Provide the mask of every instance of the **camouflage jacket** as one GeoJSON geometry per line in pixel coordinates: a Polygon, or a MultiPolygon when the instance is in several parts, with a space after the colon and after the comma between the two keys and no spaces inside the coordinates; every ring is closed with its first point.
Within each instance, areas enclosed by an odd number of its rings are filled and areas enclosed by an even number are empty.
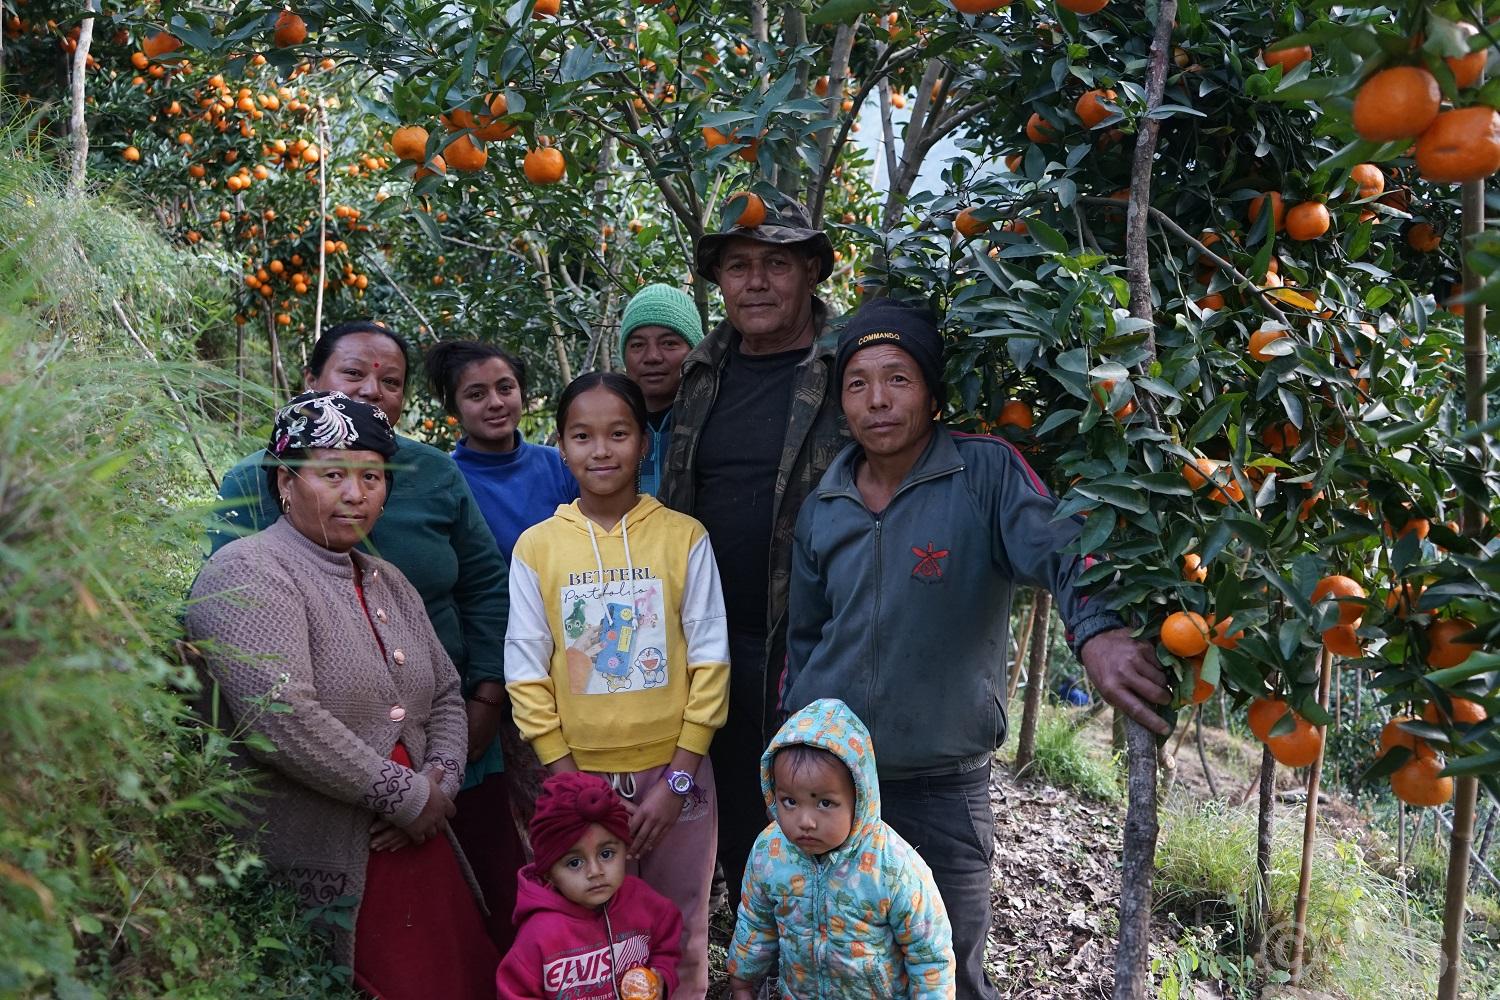
{"type": "MultiPolygon", "coordinates": [[[[818,484],[825,470],[849,439],[833,372],[837,336],[829,327],[835,321],[823,300],[814,298],[814,342],[806,358],[797,366],[783,449],[776,473],[769,574],[767,664],[775,664],[778,671],[783,657],[793,535],[801,505],[818,484]]],[[[673,429],[658,497],[666,506],[691,515],[696,515],[695,478],[696,453],[701,433],[713,408],[728,353],[739,335],[727,320],[719,323],[684,360],[682,380],[673,410],[673,429]]]]}

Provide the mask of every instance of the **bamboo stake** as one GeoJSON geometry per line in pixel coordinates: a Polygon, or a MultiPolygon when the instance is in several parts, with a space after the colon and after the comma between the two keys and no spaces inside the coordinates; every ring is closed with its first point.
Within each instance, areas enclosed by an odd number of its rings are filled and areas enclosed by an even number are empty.
{"type": "Polygon", "coordinates": [[[1410,928],[1410,914],[1408,881],[1405,871],[1407,855],[1405,820],[1405,803],[1398,800],[1397,805],[1398,835],[1398,869],[1401,873],[1400,885],[1403,904],[1402,911],[1402,923],[1404,928],[1410,928]]]}
{"type": "Polygon", "coordinates": [[[1036,620],[1038,603],[1036,595],[1033,596],[1027,615],[1025,628],[1019,638],[1016,655],[1013,662],[1014,666],[1008,681],[1007,705],[1015,698],[1021,672],[1019,668],[1022,662],[1026,660],[1029,645],[1036,620]]]}
{"type": "MultiPolygon", "coordinates": [[[[1300,981],[1304,956],[1306,927],[1305,923],[1310,895],[1310,881],[1317,819],[1319,787],[1326,743],[1327,727],[1319,727],[1321,743],[1308,777],[1307,799],[1304,818],[1304,831],[1298,893],[1294,910],[1293,951],[1289,972],[1293,984],[1300,981]]],[[[1326,709],[1329,698],[1332,669],[1332,653],[1325,648],[1320,658],[1319,705],[1326,709]]]]}
{"type": "MultiPolygon", "coordinates": [[[[1438,1000],[1457,1000],[1462,973],[1463,928],[1478,782],[1474,775],[1457,777],[1443,922],[1443,966],[1439,982],[1438,1000]]],[[[1481,426],[1487,421],[1487,409],[1484,387],[1486,378],[1485,305],[1477,300],[1464,306],[1464,341],[1466,416],[1469,426],[1481,426]]],[[[1471,245],[1484,228],[1484,180],[1464,182],[1461,193],[1464,246],[1463,282],[1466,290],[1477,290],[1484,280],[1475,269],[1470,255],[1471,245]]],[[[1463,507],[1463,531],[1469,538],[1477,538],[1483,514],[1476,502],[1466,497],[1463,507]]],[[[1472,450],[1483,473],[1488,454],[1480,443],[1472,450]]]]}

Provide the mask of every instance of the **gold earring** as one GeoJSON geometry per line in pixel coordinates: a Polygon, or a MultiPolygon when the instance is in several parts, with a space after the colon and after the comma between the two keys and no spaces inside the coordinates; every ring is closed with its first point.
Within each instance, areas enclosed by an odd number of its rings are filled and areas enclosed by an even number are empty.
{"type": "Polygon", "coordinates": [[[289,498],[283,493],[280,498],[281,509],[283,513],[289,513],[289,498]]]}

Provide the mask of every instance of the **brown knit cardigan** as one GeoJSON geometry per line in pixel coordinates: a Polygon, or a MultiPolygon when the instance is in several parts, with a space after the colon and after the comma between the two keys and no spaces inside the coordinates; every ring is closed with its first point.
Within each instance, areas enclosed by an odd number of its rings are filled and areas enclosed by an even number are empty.
{"type": "MultiPolygon", "coordinates": [[[[307,539],[283,517],[261,532],[224,546],[200,569],[186,618],[188,635],[199,647],[236,728],[265,736],[274,751],[245,746],[264,775],[247,817],[269,866],[292,880],[307,907],[326,906],[348,896],[355,902],[347,927],[335,925],[337,958],[353,967],[353,925],[363,891],[372,820],[382,816],[403,827],[421,813],[430,791],[419,771],[438,767],[443,791],[452,799],[461,786],[468,737],[458,675],[434,632],[418,593],[393,565],[362,553],[335,553],[307,539]],[[388,759],[398,739],[418,766],[415,771],[388,759]],[[354,566],[359,565],[369,619],[355,589],[354,566]]],[[[449,838],[467,875],[467,864],[450,831],[449,838]]]]}

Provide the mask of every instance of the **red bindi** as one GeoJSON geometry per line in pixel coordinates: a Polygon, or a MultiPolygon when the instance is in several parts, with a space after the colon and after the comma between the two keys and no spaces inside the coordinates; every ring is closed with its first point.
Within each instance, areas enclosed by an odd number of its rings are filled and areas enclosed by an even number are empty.
{"type": "Polygon", "coordinates": [[[373,362],[373,367],[374,369],[378,369],[381,365],[377,362],[373,362]]]}

